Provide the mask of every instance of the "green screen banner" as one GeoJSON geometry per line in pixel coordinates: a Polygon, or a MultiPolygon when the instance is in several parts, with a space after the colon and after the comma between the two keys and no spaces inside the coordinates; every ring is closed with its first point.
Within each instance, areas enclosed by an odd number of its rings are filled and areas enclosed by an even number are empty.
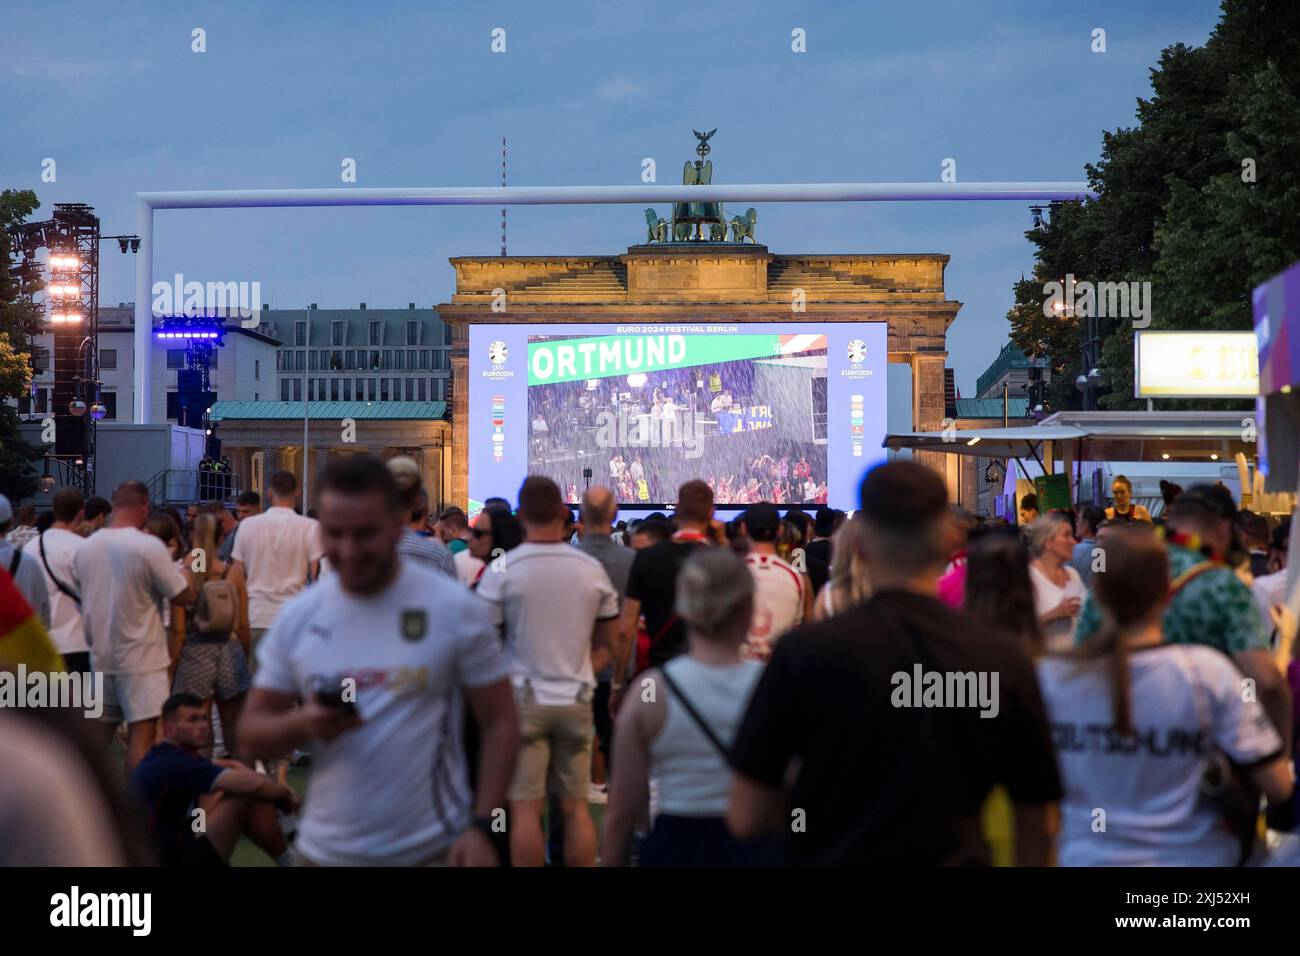
{"type": "Polygon", "coordinates": [[[1065,474],[1054,474],[1035,477],[1034,481],[1038,504],[1039,514],[1045,514],[1048,510],[1059,509],[1071,509],[1069,476],[1065,474]]]}
{"type": "Polygon", "coordinates": [[[739,360],[779,356],[781,352],[781,335],[775,334],[694,335],[665,334],[638,336],[605,336],[528,343],[528,385],[536,385],[605,378],[668,369],[717,364],[739,360]]]}

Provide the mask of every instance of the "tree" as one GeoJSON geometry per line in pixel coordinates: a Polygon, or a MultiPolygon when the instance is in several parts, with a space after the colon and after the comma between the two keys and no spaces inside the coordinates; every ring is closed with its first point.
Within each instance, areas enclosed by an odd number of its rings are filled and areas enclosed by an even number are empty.
{"type": "Polygon", "coordinates": [[[19,398],[26,394],[31,382],[30,337],[41,331],[41,309],[29,297],[42,286],[38,278],[17,276],[12,268],[17,250],[13,249],[8,234],[8,228],[23,222],[39,205],[35,192],[28,190],[16,191],[6,190],[0,193],[0,491],[15,502],[33,496],[39,489],[39,480],[30,465],[42,459],[45,449],[28,444],[19,433],[19,419],[6,400],[19,398]]]}
{"type": "MultiPolygon", "coordinates": [[[[1300,172],[1294,159],[1300,149],[1300,70],[1300,5],[1284,0],[1224,0],[1221,20],[1203,48],[1174,45],[1165,50],[1151,76],[1154,96],[1137,104],[1138,126],[1104,134],[1100,161],[1086,167],[1088,182],[1100,195],[1098,201],[1055,206],[1049,224],[1025,234],[1036,245],[1034,277],[1015,284],[1015,304],[1009,313],[1013,341],[1028,353],[1051,356],[1055,408],[1079,407],[1073,380],[1080,372],[1080,319],[1043,316],[1044,284],[1073,273],[1077,281],[1151,282],[1151,329],[1251,329],[1250,289],[1300,257],[1300,172]]],[[[1132,323],[1124,318],[1102,320],[1103,406],[1133,408],[1132,323]]],[[[1232,404],[1198,402],[1197,407],[1232,404]]]]}

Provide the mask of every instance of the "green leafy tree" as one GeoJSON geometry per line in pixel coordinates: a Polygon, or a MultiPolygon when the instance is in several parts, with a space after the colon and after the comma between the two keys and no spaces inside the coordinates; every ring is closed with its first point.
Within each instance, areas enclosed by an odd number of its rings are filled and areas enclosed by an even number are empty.
{"type": "Polygon", "coordinates": [[[42,457],[45,449],[31,445],[20,437],[18,415],[6,401],[26,395],[31,383],[30,339],[41,330],[41,309],[29,298],[41,285],[39,279],[18,277],[12,270],[18,250],[12,248],[7,229],[24,221],[40,205],[34,191],[0,191],[0,491],[15,502],[33,495],[39,490],[39,481],[31,466],[42,457]]]}
{"type": "MultiPolygon", "coordinates": [[[[1090,185],[1101,194],[1098,201],[1058,205],[1045,227],[1025,234],[1036,247],[1033,277],[1015,284],[1015,304],[1009,313],[1013,341],[1025,351],[1052,357],[1054,408],[1080,407],[1073,381],[1080,372],[1081,319],[1043,315],[1044,284],[1072,273],[1077,281],[1151,282],[1151,329],[1251,329],[1250,289],[1300,257],[1300,69],[1300,4],[1283,0],[1224,0],[1221,20],[1203,48],[1171,45],[1151,74],[1153,97],[1138,102],[1137,126],[1104,134],[1100,161],[1085,168],[1090,185]]],[[[1129,319],[1102,319],[1103,407],[1138,407],[1133,397],[1132,324],[1129,319]]],[[[1197,407],[1232,407],[1232,403],[1200,402],[1197,407]]]]}

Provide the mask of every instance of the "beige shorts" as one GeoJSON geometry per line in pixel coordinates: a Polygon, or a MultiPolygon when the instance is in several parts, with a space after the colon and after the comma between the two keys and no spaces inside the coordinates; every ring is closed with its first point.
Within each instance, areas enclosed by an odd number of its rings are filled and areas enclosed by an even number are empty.
{"type": "Polygon", "coordinates": [[[521,738],[516,770],[509,794],[510,801],[542,800],[547,794],[560,798],[586,799],[589,794],[594,723],[592,705],[589,699],[562,706],[539,705],[528,696],[516,691],[516,705],[519,717],[521,738]]]}
{"type": "Polygon", "coordinates": [[[160,716],[163,705],[170,694],[170,685],[167,668],[141,673],[105,673],[103,683],[103,708],[102,719],[115,724],[122,722],[129,724],[155,719],[160,716]]]}

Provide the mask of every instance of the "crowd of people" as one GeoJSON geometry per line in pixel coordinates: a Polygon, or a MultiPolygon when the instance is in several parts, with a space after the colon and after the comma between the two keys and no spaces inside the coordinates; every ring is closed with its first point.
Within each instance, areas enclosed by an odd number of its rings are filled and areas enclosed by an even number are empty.
{"type": "Polygon", "coordinates": [[[1295,620],[1284,606],[1288,526],[1239,508],[1222,486],[1171,487],[1156,519],[1117,477],[1111,506],[1041,513],[1032,494],[1021,499],[1018,526],[949,506],[943,480],[919,463],[892,461],[865,474],[854,514],[755,499],[730,522],[717,518],[718,488],[700,479],[681,484],[673,512],[620,522],[617,488],[590,486],[574,511],[550,477],[528,476],[512,501],[492,498],[473,516],[453,507],[432,514],[414,461],[353,455],[330,464],[305,515],[292,473],[271,475],[267,495],[155,509],[142,483],[124,482],[107,502],[62,489],[46,514],[0,502],[0,667],[46,667],[101,679],[102,714],[0,709],[1,820],[3,862],[225,864],[242,838],[282,865],[568,865],[990,864],[987,821],[990,803],[1001,798],[1014,825],[1010,859],[1025,865],[1215,865],[1289,861],[1294,854],[1295,620]],[[290,763],[308,765],[304,795],[287,785],[290,763]]]}

